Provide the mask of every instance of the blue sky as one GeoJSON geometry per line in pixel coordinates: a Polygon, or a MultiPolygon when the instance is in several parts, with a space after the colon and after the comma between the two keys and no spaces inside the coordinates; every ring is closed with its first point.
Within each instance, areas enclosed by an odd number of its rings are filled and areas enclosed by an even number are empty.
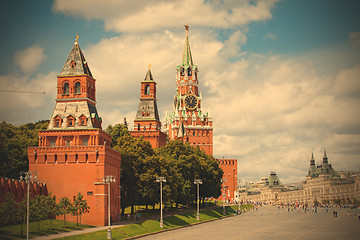
{"type": "Polygon", "coordinates": [[[76,33],[80,35],[79,42],[94,76],[97,80],[97,105],[99,113],[104,120],[103,127],[121,122],[125,116],[131,124],[137,110],[140,82],[146,74],[148,64],[152,64],[152,72],[158,84],[158,104],[161,117],[164,122],[165,113],[173,110],[171,105],[175,87],[175,68],[180,63],[185,34],[183,24],[190,24],[190,42],[194,61],[200,68],[200,88],[202,92],[204,111],[211,111],[214,123],[214,156],[219,157],[237,158],[239,163],[239,177],[255,181],[275,170],[284,182],[302,180],[306,174],[311,154],[320,162],[324,148],[328,150],[328,156],[337,170],[359,170],[360,136],[359,110],[360,96],[360,18],[358,1],[297,1],[293,0],[273,1],[192,1],[188,0],[156,1],[124,1],[67,0],[45,1],[6,0],[1,2],[0,15],[1,25],[0,90],[45,90],[47,94],[21,94],[0,92],[1,121],[7,121],[16,125],[50,118],[55,102],[56,76],[61,70],[75,39],[76,33]]]}

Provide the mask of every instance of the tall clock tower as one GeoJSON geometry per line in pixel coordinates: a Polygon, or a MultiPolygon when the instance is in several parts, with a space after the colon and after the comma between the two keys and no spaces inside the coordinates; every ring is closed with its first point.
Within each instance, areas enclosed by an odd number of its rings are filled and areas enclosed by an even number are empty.
{"type": "Polygon", "coordinates": [[[202,97],[198,87],[199,87],[198,74],[198,67],[193,62],[188,35],[189,31],[189,26],[185,25],[186,36],[182,59],[182,63],[176,67],[176,91],[174,97],[174,111],[166,116],[165,124],[165,128],[170,140],[181,139],[185,142],[189,142],[191,146],[198,146],[208,154],[213,155],[213,132],[212,119],[209,113],[203,112],[202,107],[202,97]]]}

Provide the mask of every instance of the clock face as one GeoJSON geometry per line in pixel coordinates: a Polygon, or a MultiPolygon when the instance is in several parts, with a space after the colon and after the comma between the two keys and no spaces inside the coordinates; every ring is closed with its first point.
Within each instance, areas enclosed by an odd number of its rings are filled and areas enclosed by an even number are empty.
{"type": "Polygon", "coordinates": [[[187,95],[184,100],[185,107],[189,110],[193,110],[197,107],[198,103],[198,100],[196,96],[191,94],[189,95],[187,95]]]}

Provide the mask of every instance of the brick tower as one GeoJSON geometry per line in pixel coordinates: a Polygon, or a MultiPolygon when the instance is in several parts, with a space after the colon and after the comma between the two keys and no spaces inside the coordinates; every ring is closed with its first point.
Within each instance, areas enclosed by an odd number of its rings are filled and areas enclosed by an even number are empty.
{"type": "Polygon", "coordinates": [[[145,79],[141,83],[141,95],[137,113],[134,122],[134,130],[130,132],[132,136],[135,137],[143,136],[145,140],[149,141],[153,148],[158,148],[162,146],[166,145],[166,134],[161,131],[161,123],[159,117],[157,104],[156,93],[156,83],[154,80],[149,66],[145,79]]]}
{"type": "Polygon", "coordinates": [[[223,177],[222,188],[222,195],[217,199],[221,200],[225,200],[224,199],[228,202],[232,202],[236,199],[234,199],[234,195],[237,185],[237,159],[227,159],[221,158],[223,159],[216,159],[219,163],[220,168],[224,171],[223,177]]]}
{"type": "Polygon", "coordinates": [[[202,112],[202,98],[198,88],[199,84],[198,77],[198,66],[193,64],[193,63],[188,36],[189,26],[185,24],[186,35],[181,66],[177,66],[176,73],[176,84],[177,88],[174,97],[174,111],[170,114],[166,116],[165,129],[170,140],[181,139],[186,142],[189,142],[191,146],[198,146],[208,154],[213,155],[213,132],[212,119],[209,113],[202,112]]]}
{"type": "MultiPolygon", "coordinates": [[[[79,191],[87,201],[91,212],[82,216],[82,223],[94,225],[107,225],[107,189],[102,180],[105,175],[114,175],[117,181],[111,184],[111,215],[114,220],[118,219],[120,215],[120,172],[121,157],[119,152],[111,149],[111,137],[101,129],[102,121],[97,112],[95,97],[95,80],[92,75],[87,62],[76,39],[62,70],[57,78],[57,93],[56,104],[47,129],[39,132],[39,147],[28,148],[29,170],[36,173],[40,182],[46,183],[49,192],[56,196],[57,201],[62,197],[68,197],[72,201],[79,191]]],[[[76,217],[67,216],[68,221],[76,221],[76,217]]]]}

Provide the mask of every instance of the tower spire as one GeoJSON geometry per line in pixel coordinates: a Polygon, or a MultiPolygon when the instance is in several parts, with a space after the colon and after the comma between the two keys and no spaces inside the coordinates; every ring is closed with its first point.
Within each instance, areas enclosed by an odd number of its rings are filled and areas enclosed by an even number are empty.
{"type": "Polygon", "coordinates": [[[326,150],[324,150],[323,163],[328,163],[328,158],[327,157],[326,150]]]}
{"type": "Polygon", "coordinates": [[[185,67],[192,66],[193,64],[192,56],[191,53],[189,40],[188,37],[189,27],[186,23],[186,25],[184,25],[186,33],[186,35],[184,47],[182,62],[183,67],[185,67]]]}

